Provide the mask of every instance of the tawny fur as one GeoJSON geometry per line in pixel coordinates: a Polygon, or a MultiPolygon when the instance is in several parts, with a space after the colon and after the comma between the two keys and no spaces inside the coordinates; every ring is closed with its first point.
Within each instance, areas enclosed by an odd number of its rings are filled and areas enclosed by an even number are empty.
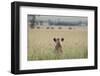
{"type": "MultiPolygon", "coordinates": [[[[57,38],[55,38],[53,39],[56,45],[55,46],[55,52],[59,53],[63,53],[62,46],[59,38],[55,39],[57,38]]],[[[63,39],[62,37],[61,41],[65,40],[63,39]]]]}

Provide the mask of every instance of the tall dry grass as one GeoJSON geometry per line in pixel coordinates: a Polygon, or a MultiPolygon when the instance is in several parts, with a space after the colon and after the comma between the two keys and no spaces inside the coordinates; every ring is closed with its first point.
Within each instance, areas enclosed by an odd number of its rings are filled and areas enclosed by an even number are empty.
{"type": "Polygon", "coordinates": [[[85,30],[81,28],[74,29],[68,30],[70,29],[33,29],[29,28],[28,31],[28,60],[48,60],[63,59],[76,59],[87,58],[88,56],[88,49],[87,51],[88,46],[87,43],[88,45],[87,41],[88,43],[87,38],[88,40],[87,36],[88,32],[87,34],[87,29],[85,29],[85,30]],[[64,42],[62,42],[62,44],[63,54],[59,55],[54,52],[54,50],[55,52],[54,47],[55,44],[53,40],[54,36],[56,38],[64,38],[64,42]]]}

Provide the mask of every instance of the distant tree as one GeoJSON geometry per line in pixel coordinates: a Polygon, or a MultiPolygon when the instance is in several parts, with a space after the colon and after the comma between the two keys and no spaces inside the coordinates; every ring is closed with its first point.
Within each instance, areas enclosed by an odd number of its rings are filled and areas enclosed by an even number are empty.
{"type": "Polygon", "coordinates": [[[40,25],[43,25],[43,21],[40,21],[40,25]]]}
{"type": "Polygon", "coordinates": [[[35,19],[36,19],[35,15],[34,15],[31,20],[30,23],[31,21],[31,26],[30,24],[31,28],[34,28],[35,23],[35,19]]]}
{"type": "Polygon", "coordinates": [[[48,24],[51,25],[53,25],[53,22],[50,20],[48,20],[48,24]]]}

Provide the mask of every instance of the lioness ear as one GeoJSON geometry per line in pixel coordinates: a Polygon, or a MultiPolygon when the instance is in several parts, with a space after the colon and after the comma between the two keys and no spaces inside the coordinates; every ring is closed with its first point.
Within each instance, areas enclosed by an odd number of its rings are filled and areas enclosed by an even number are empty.
{"type": "Polygon", "coordinates": [[[56,42],[56,38],[53,38],[54,42],[56,42]]]}
{"type": "Polygon", "coordinates": [[[64,41],[64,38],[61,38],[61,41],[64,41]]]}

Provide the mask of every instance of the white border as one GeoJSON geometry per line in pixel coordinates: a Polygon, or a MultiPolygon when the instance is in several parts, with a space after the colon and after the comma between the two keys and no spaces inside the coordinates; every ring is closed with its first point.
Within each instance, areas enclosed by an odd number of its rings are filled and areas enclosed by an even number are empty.
{"type": "Polygon", "coordinates": [[[88,10],[81,10],[65,9],[50,8],[36,7],[28,7],[22,6],[24,7],[20,7],[20,70],[38,69],[51,68],[69,67],[87,66],[93,66],[94,64],[94,11],[90,10],[92,11],[88,10]],[[74,59],[66,60],[68,59],[64,60],[51,60],[35,61],[27,61],[27,14],[34,14],[49,15],[58,15],[62,16],[60,15],[65,16],[87,16],[88,18],[88,59],[74,59]]]}

